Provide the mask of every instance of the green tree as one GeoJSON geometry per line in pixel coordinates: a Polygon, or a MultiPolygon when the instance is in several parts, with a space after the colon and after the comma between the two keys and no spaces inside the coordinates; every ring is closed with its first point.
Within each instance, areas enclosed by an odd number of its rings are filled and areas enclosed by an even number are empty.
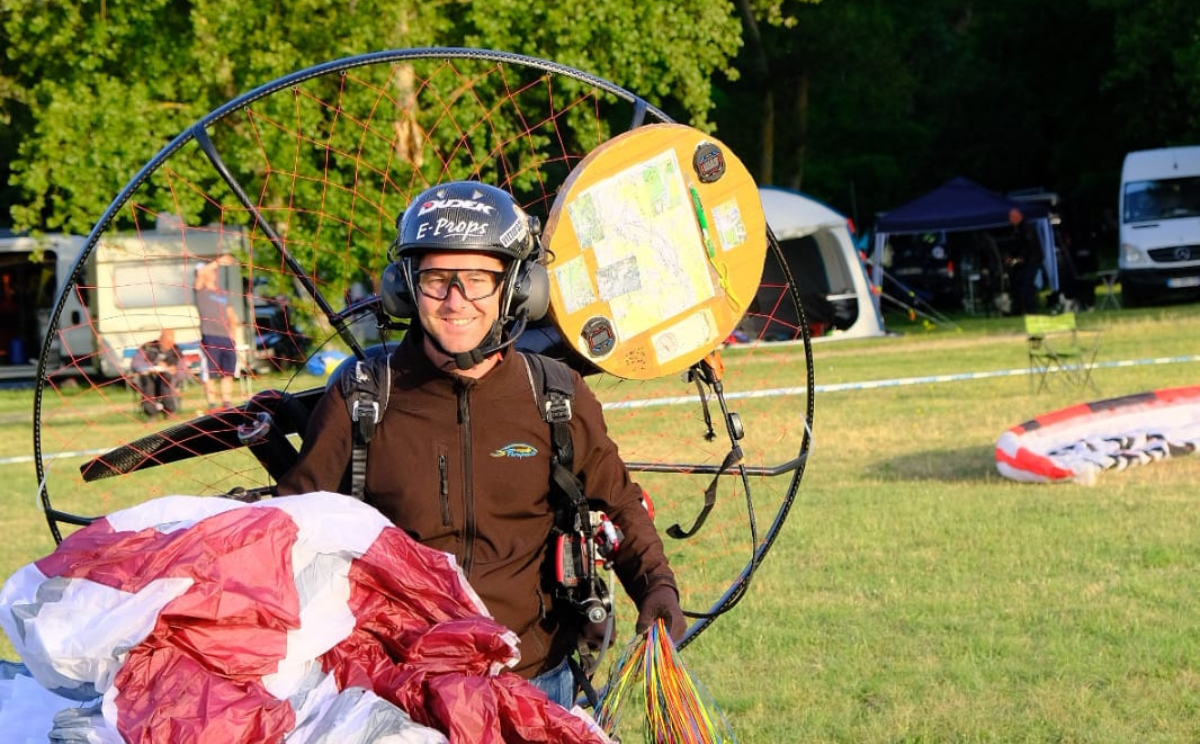
{"type": "Polygon", "coordinates": [[[869,225],[876,213],[896,206],[953,176],[965,175],[998,190],[1041,185],[1079,202],[1080,220],[1094,222],[1113,201],[1121,157],[1129,149],[1197,141],[1200,85],[1200,6],[1183,0],[1070,0],[1049,4],[1028,0],[992,4],[969,0],[938,0],[901,6],[881,0],[828,0],[815,4],[792,0],[781,7],[795,23],[747,23],[747,44],[734,64],[745,73],[739,80],[717,79],[717,133],[738,152],[763,154],[747,161],[760,182],[805,190],[869,225]]]}
{"type": "Polygon", "coordinates": [[[881,207],[911,172],[911,163],[925,155],[931,125],[916,114],[917,94],[922,82],[923,58],[910,52],[929,7],[898,9],[881,0],[826,0],[816,3],[791,1],[781,5],[784,15],[746,32],[747,44],[735,65],[746,73],[738,80],[718,81],[718,133],[738,152],[753,152],[755,143],[764,143],[761,159],[747,164],[761,183],[805,190],[852,214],[857,210],[855,193],[878,196],[881,207]]]}
{"type": "MultiPolygon", "coordinates": [[[[432,46],[464,46],[517,52],[576,67],[639,93],[677,118],[705,127],[712,106],[708,82],[717,69],[734,75],[728,61],[740,44],[740,26],[728,0],[687,0],[676,3],[567,1],[550,6],[507,0],[484,3],[347,0],[248,3],[223,0],[105,0],[70,4],[0,0],[0,23],[8,43],[0,79],[5,114],[25,123],[10,164],[14,222],[18,227],[85,232],[137,170],[172,139],[217,106],[254,87],[313,64],[371,51],[432,46]]],[[[254,164],[231,162],[235,171],[254,164]]]]}
{"type": "Polygon", "coordinates": [[[57,3],[4,2],[3,26],[10,41],[8,72],[21,88],[33,127],[22,136],[12,168],[21,199],[12,214],[18,227],[86,232],[111,199],[152,155],[205,113],[240,92],[298,67],[400,39],[406,11],[395,3],[358,1],[355,13],[340,13],[332,3],[314,2],[245,4],[226,0],[57,3]]]}
{"type": "Polygon", "coordinates": [[[1113,93],[1111,117],[1117,131],[1130,149],[1135,149],[1195,143],[1200,140],[1200,44],[1200,5],[1186,0],[1092,0],[1092,6],[1113,14],[1112,37],[1112,65],[1102,77],[1102,84],[1113,93]]]}

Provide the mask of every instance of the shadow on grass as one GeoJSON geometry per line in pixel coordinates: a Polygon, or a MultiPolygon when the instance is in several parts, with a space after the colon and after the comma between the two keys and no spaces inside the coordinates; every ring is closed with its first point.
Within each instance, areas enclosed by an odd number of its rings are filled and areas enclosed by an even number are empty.
{"type": "Polygon", "coordinates": [[[1002,480],[996,470],[993,446],[975,446],[952,450],[941,449],[909,453],[874,463],[867,468],[867,475],[887,481],[914,481],[929,480],[952,483],[966,483],[973,484],[994,483],[1002,480]]]}

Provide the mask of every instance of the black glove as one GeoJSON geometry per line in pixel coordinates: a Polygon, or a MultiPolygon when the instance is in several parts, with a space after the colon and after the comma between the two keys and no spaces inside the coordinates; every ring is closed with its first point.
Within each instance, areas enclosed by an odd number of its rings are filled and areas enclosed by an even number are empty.
{"type": "Polygon", "coordinates": [[[651,589],[638,604],[639,613],[635,629],[638,634],[645,633],[657,618],[665,619],[667,629],[673,641],[682,640],[687,628],[687,621],[680,607],[678,592],[673,586],[664,584],[651,589]]]}

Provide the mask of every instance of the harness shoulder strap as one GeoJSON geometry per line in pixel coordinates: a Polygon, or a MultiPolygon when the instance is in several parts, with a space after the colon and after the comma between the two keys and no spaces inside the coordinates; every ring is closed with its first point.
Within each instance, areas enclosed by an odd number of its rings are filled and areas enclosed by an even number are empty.
{"type": "Polygon", "coordinates": [[[364,499],[366,472],[367,450],[388,403],[391,387],[390,353],[356,361],[354,367],[345,369],[339,381],[347,406],[353,434],[351,460],[351,496],[360,500],[364,499]]]}
{"type": "Polygon", "coordinates": [[[563,362],[537,354],[522,353],[529,365],[533,379],[533,391],[542,417],[550,425],[553,450],[551,458],[553,480],[582,520],[582,527],[587,529],[587,506],[580,483],[572,471],[574,454],[569,422],[572,417],[572,401],[574,394],[574,379],[568,366],[563,362]]]}
{"type": "Polygon", "coordinates": [[[552,425],[568,421],[572,418],[571,401],[574,395],[574,379],[568,366],[563,362],[537,354],[521,352],[527,361],[533,376],[534,390],[542,417],[552,425]]]}
{"type": "MultiPolygon", "coordinates": [[[[535,398],[543,418],[550,425],[553,450],[551,457],[551,473],[554,489],[558,495],[555,522],[559,540],[578,541],[582,552],[580,568],[584,569],[583,585],[574,588],[580,594],[570,601],[583,612],[588,623],[604,622],[609,624],[605,635],[612,634],[612,621],[610,599],[603,581],[595,573],[594,532],[589,508],[580,479],[573,472],[573,445],[569,425],[573,413],[571,405],[575,390],[574,377],[569,366],[557,360],[537,354],[523,353],[528,362],[532,377],[535,398]],[[603,607],[603,620],[596,620],[592,614],[603,607]]],[[[591,677],[600,662],[577,626],[575,643],[578,659],[573,655],[568,655],[568,662],[578,687],[582,690],[595,710],[599,709],[599,698],[591,682],[591,677]]]]}

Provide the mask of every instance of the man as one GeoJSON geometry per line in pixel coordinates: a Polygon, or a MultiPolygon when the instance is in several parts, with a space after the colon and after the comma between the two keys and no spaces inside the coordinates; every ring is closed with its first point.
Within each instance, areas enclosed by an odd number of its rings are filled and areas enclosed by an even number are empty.
{"type": "Polygon", "coordinates": [[[165,418],[175,415],[179,407],[179,396],[177,391],[178,367],[181,356],[175,344],[174,329],[164,329],[158,338],[142,345],[132,360],[131,369],[134,374],[133,383],[142,397],[141,407],[147,417],[153,418],[160,414],[165,418]]]}
{"type": "Polygon", "coordinates": [[[1012,227],[1009,252],[1010,284],[1014,297],[1014,314],[1021,315],[1037,313],[1041,307],[1038,292],[1038,278],[1043,268],[1042,251],[1040,241],[1020,210],[1014,207],[1010,210],[1009,221],[1012,227]]]}
{"type": "MultiPolygon", "coordinates": [[[[366,467],[365,500],[426,546],[452,553],[496,620],[519,634],[521,659],[515,670],[567,708],[573,703],[575,686],[567,658],[577,641],[578,615],[556,600],[546,573],[547,550],[557,501],[551,487],[551,433],[535,402],[534,379],[526,357],[510,348],[515,336],[504,331],[509,322],[517,329],[545,312],[549,288],[535,224],[505,191],[475,182],[452,182],[421,193],[401,216],[392,264],[385,273],[382,294],[385,310],[397,317],[417,317],[390,360],[391,394],[371,442],[366,467]]],[[[570,427],[576,473],[593,508],[603,510],[625,535],[613,563],[618,577],[639,610],[637,630],[644,631],[657,618],[664,618],[673,637],[681,638],[686,627],[673,574],[664,555],[662,543],[606,428],[599,402],[574,372],[575,386],[570,427]]],[[[297,465],[278,483],[281,496],[320,490],[346,491],[352,432],[344,395],[333,384],[313,412],[297,465]]]]}
{"type": "Polygon", "coordinates": [[[220,266],[234,265],[233,255],[225,254],[217,260],[201,264],[197,267],[194,288],[194,301],[199,315],[201,339],[202,378],[204,383],[207,406],[210,411],[220,408],[227,409],[232,407],[233,378],[237,371],[237,350],[236,343],[240,322],[228,293],[221,289],[219,281],[220,266]]]}

